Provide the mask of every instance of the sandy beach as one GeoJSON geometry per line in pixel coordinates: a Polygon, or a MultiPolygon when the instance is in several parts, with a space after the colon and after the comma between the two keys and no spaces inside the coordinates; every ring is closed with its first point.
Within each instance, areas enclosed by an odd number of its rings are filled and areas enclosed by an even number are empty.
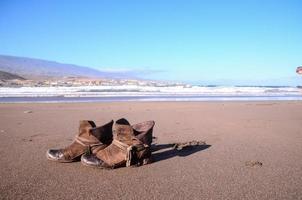
{"type": "Polygon", "coordinates": [[[101,103],[7,104],[0,104],[0,165],[0,199],[254,199],[302,199],[302,101],[266,101],[264,102],[127,102],[101,103]],[[132,124],[148,120],[155,120],[154,136],[158,138],[154,142],[154,146],[157,151],[153,152],[154,163],[136,168],[122,168],[114,170],[104,170],[85,167],[80,162],[72,163],[57,163],[46,160],[45,152],[48,148],[61,147],[67,146],[72,140],[78,129],[79,119],[90,119],[101,125],[112,119],[116,120],[125,116],[132,124]],[[191,140],[205,140],[208,146],[181,151],[173,150],[168,144],[175,142],[183,142],[191,140]]]}

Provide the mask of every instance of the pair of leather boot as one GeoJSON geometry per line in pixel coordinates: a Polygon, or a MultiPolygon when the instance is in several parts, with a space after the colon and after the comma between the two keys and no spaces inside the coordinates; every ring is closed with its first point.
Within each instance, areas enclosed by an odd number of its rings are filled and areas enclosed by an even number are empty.
{"type": "Polygon", "coordinates": [[[89,166],[103,168],[113,168],[125,166],[142,165],[150,163],[151,153],[150,146],[151,148],[153,128],[156,122],[152,121],[148,121],[137,124],[131,126],[126,119],[120,119],[115,122],[111,121],[103,126],[97,127],[93,121],[80,121],[79,132],[76,136],[74,141],[70,145],[63,149],[49,149],[46,154],[47,158],[50,160],[60,162],[72,162],[81,160],[84,165],[89,166]]]}

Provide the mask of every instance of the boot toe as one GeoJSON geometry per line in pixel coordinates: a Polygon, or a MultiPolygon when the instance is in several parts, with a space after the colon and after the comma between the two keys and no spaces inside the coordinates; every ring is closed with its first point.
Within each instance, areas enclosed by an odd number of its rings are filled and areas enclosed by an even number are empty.
{"type": "Polygon", "coordinates": [[[49,160],[56,161],[65,161],[64,155],[62,150],[60,149],[50,149],[46,152],[46,156],[49,160]]]}
{"type": "Polygon", "coordinates": [[[85,154],[81,156],[81,163],[85,165],[85,166],[96,167],[101,167],[103,162],[103,161],[96,157],[95,155],[91,154],[85,154]]]}

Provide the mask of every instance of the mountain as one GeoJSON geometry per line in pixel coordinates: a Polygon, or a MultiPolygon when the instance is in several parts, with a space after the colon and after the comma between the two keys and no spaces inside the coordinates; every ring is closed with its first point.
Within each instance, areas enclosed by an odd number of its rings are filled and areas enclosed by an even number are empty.
{"type": "Polygon", "coordinates": [[[87,67],[70,64],[65,64],[57,62],[23,57],[0,55],[0,70],[10,73],[19,75],[29,79],[36,78],[58,77],[71,76],[81,77],[104,78],[135,78],[135,76],[130,73],[112,72],[101,71],[87,67]]]}
{"type": "Polygon", "coordinates": [[[22,77],[15,74],[9,73],[4,71],[0,71],[0,80],[11,80],[16,79],[20,80],[24,80],[26,79],[22,77]]]}

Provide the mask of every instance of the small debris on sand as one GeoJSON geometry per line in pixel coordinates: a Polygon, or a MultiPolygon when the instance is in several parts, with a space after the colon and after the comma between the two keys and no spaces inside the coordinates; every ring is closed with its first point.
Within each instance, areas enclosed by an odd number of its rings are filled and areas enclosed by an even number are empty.
{"type": "Polygon", "coordinates": [[[153,139],[151,140],[156,142],[158,139],[158,137],[153,136],[152,138],[153,139]]]}
{"type": "Polygon", "coordinates": [[[206,145],[206,142],[204,141],[198,141],[194,140],[192,141],[180,143],[175,143],[173,147],[175,149],[180,150],[191,147],[197,146],[206,145]]]}
{"type": "Polygon", "coordinates": [[[32,142],[34,140],[30,138],[31,139],[24,138],[20,141],[25,142],[32,142]]]}
{"type": "Polygon", "coordinates": [[[247,161],[246,160],[245,165],[249,167],[253,167],[257,166],[262,167],[263,163],[259,161],[247,161]]]}
{"type": "Polygon", "coordinates": [[[31,110],[27,110],[23,112],[26,114],[33,113],[33,111],[31,110]]]}

